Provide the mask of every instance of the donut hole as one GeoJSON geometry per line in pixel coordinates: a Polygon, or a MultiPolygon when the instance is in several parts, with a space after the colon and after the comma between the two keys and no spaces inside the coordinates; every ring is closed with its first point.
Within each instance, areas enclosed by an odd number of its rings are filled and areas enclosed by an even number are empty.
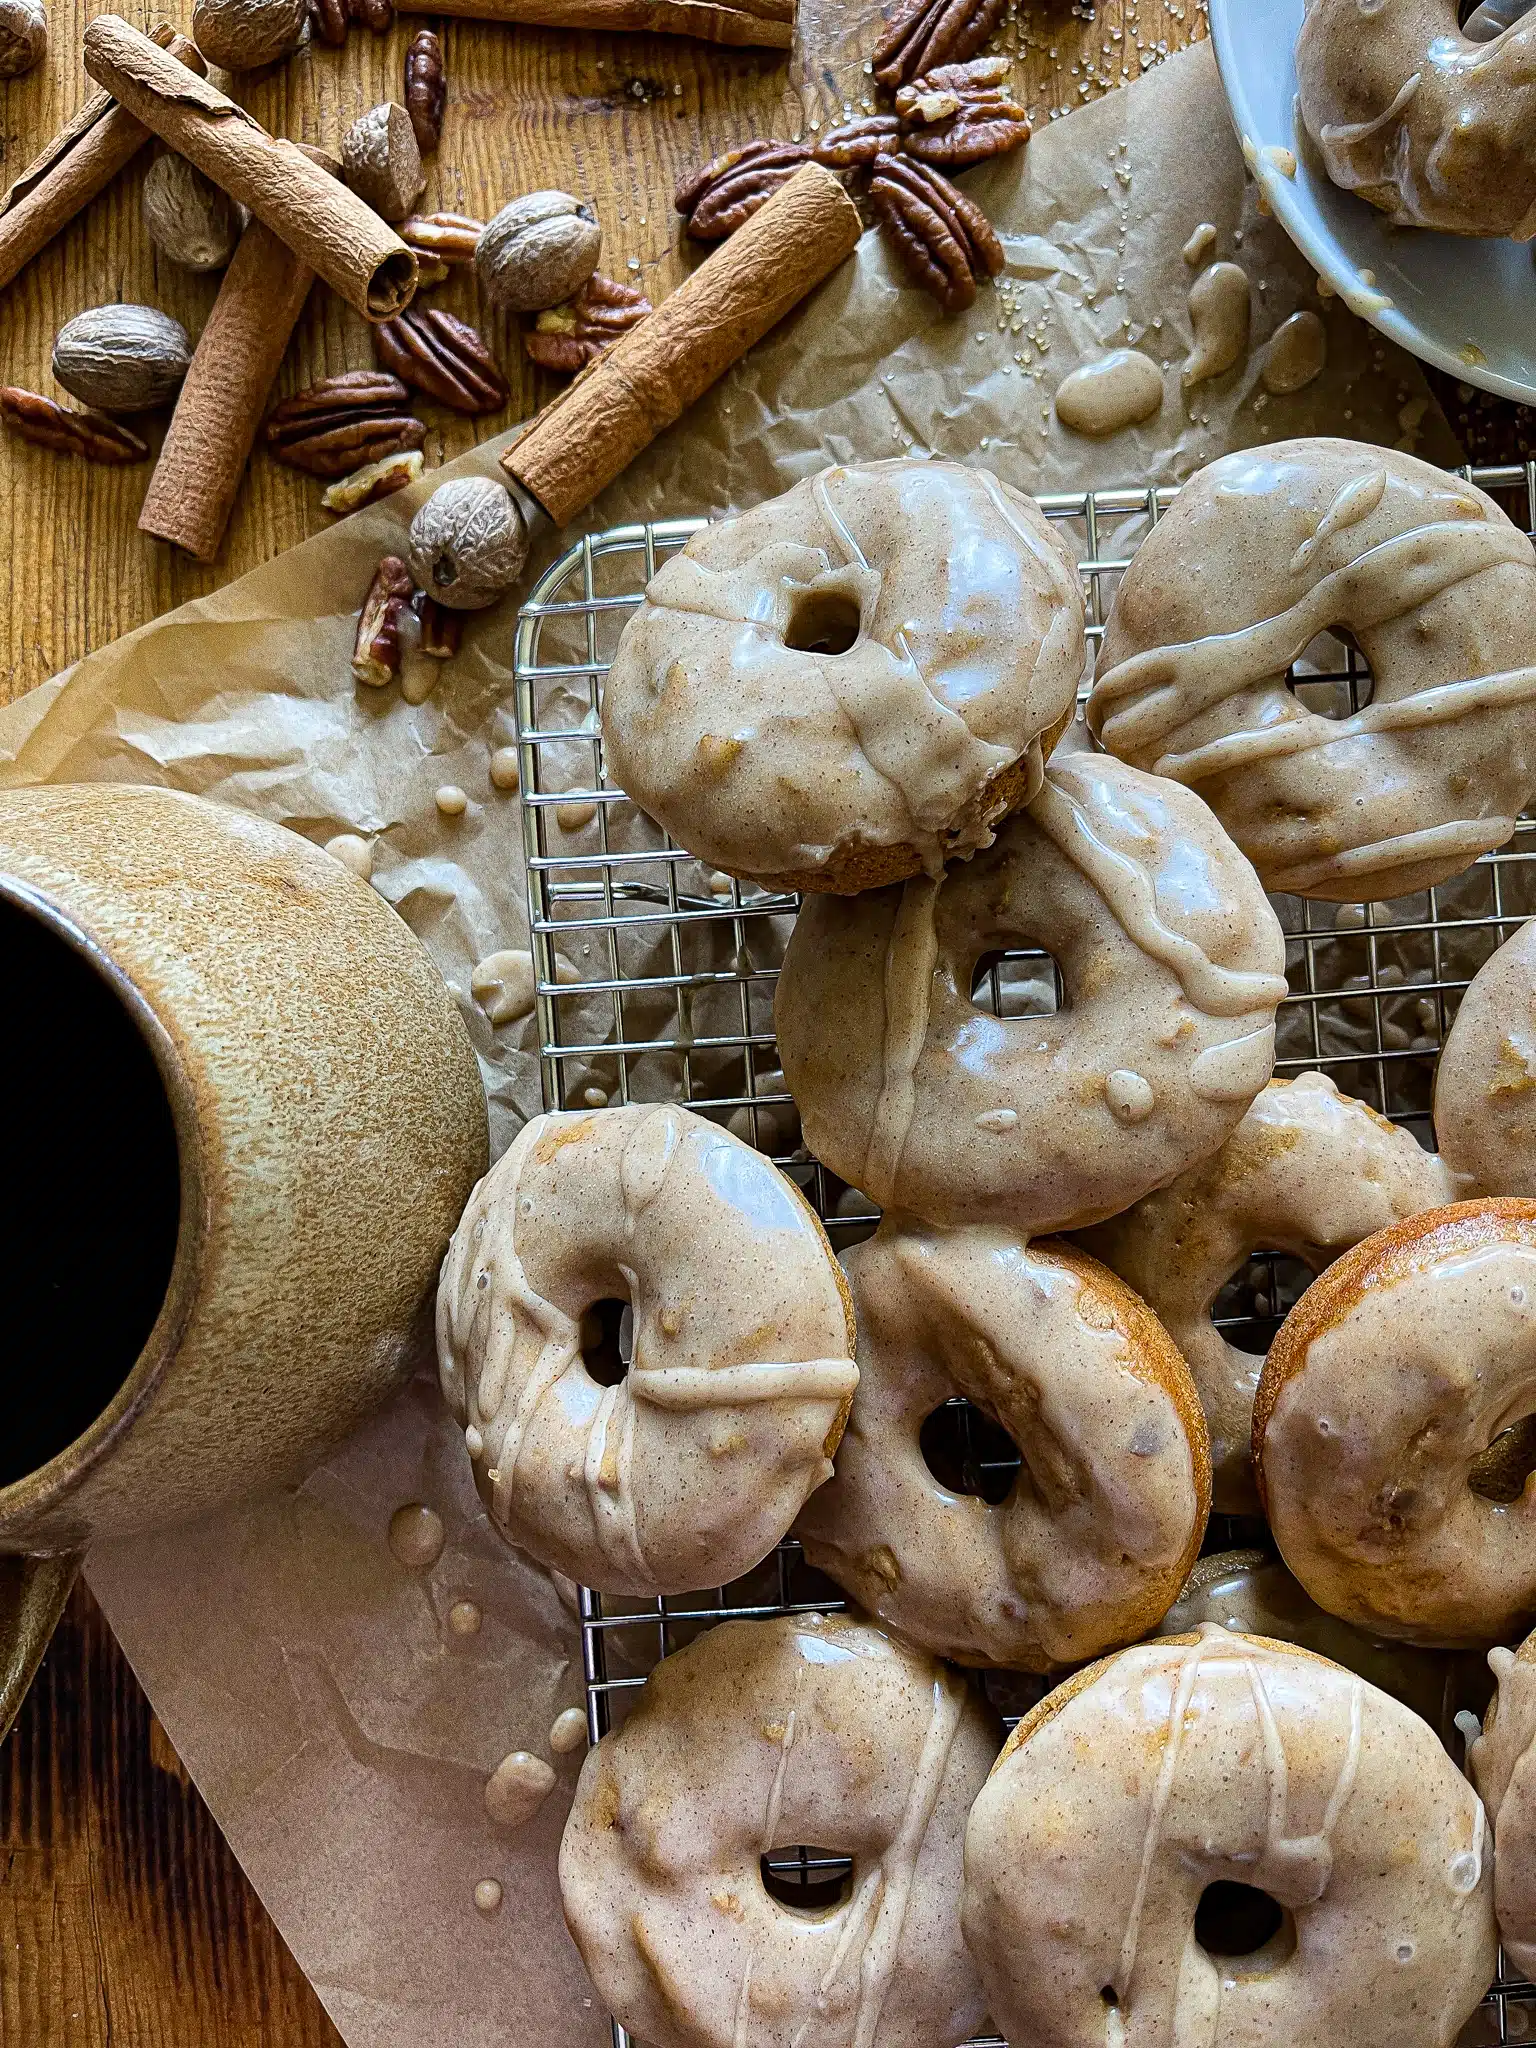
{"type": "Polygon", "coordinates": [[[971,968],[970,1001],[976,1006],[1001,1019],[1054,1014],[1067,1007],[1063,977],[1056,959],[1035,941],[1029,939],[1007,949],[993,949],[981,955],[971,968]]]}
{"type": "Polygon", "coordinates": [[[853,1861],[847,1854],[819,1847],[797,1845],[774,1850],[760,1857],[760,1876],[765,1890],[774,1901],[792,1912],[809,1917],[822,1917],[846,1904],[853,1890],[853,1861]]]}
{"type": "Polygon", "coordinates": [[[1260,1974],[1280,1965],[1295,1953],[1296,1940],[1293,1916],[1264,1890],[1238,1881],[1216,1880],[1206,1886],[1196,1908],[1194,1931],[1196,1942],[1211,1959],[1229,1965],[1241,1963],[1244,1974],[1260,1974]]]}
{"type": "Polygon", "coordinates": [[[919,1445],[928,1471],[951,1494],[978,1497],[991,1506],[1000,1505],[1011,1492],[1023,1460],[1016,1444],[1004,1429],[982,1409],[962,1397],[952,1397],[928,1414],[919,1431],[919,1445]]]}
{"type": "Polygon", "coordinates": [[[860,635],[862,620],[860,605],[852,594],[844,590],[811,588],[796,592],[784,638],[785,644],[790,649],[831,656],[847,653],[856,643],[860,635]]]}
{"type": "Polygon", "coordinates": [[[1257,1360],[1266,1355],[1284,1319],[1315,1276],[1305,1261],[1277,1251],[1258,1250],[1220,1287],[1211,1308],[1211,1320],[1227,1344],[1257,1360]]]}
{"type": "Polygon", "coordinates": [[[581,1316],[580,1337],[583,1366],[591,1379],[604,1388],[618,1384],[626,1375],[633,1357],[633,1312],[628,1300],[619,1296],[593,1302],[581,1316]]]}
{"type": "Polygon", "coordinates": [[[1294,662],[1286,678],[1289,689],[1305,709],[1327,719],[1347,719],[1370,704],[1374,685],[1371,671],[1350,629],[1337,623],[1316,636],[1294,662]]]}
{"type": "Polygon", "coordinates": [[[1468,1473],[1468,1485],[1474,1493],[1494,1503],[1509,1505],[1521,1498],[1529,1476],[1536,1467],[1536,1414],[1522,1418],[1498,1434],[1481,1454],[1472,1460],[1468,1473]]]}

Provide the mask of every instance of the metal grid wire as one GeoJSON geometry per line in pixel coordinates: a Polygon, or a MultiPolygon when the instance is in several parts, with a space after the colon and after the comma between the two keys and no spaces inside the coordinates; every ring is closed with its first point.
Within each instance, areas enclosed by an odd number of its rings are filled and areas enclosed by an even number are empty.
{"type": "MultiPolygon", "coordinates": [[[[704,523],[691,518],[624,527],[584,538],[545,573],[520,613],[516,641],[516,710],[544,1104],[553,1109],[678,1099],[767,1152],[814,1204],[838,1249],[870,1233],[879,1212],[807,1154],[774,1048],[771,996],[797,897],[744,884],[701,865],[641,815],[605,773],[598,721],[600,686],[623,627],[655,570],[704,523]]],[[[1428,1143],[1435,1059],[1473,973],[1536,908],[1536,819],[1523,818],[1511,843],[1441,887],[1390,903],[1339,906],[1278,895],[1273,899],[1287,936],[1288,995],[1277,1018],[1277,1074],[1316,1069],[1428,1143]]],[[[619,1719],[653,1663],[722,1619],[841,1609],[842,1597],[787,1538],[756,1572],[722,1590],[646,1601],[579,1593],[589,1732],[595,1742],[619,1719]]],[[[1173,489],[1133,488],[1053,495],[1038,502],[1076,552],[1087,598],[1089,639],[1095,647],[1133,549],[1173,499],[1173,489]]],[[[1259,1252],[1219,1296],[1215,1319],[1236,1343],[1262,1352],[1311,1275],[1299,1261],[1259,1252]]],[[[1017,1452],[980,1412],[957,1400],[924,1446],[952,1484],[999,1499],[1017,1467],[1017,1452]]],[[[1050,956],[1024,948],[984,959],[975,971],[974,1000],[1004,1017],[1056,1009],[1062,993],[1050,956]]],[[[1312,708],[1341,717],[1369,702],[1369,672],[1354,646],[1324,637],[1295,666],[1292,686],[1312,708]]],[[[809,1844],[765,1858],[765,1882],[786,1902],[825,1907],[848,1884],[848,1860],[809,1844]]],[[[1536,1989],[1503,1967],[1463,2038],[1463,2048],[1536,2038],[1536,1989]]],[[[1527,533],[1536,528],[1536,463],[1460,471],[1491,494],[1527,533]]],[[[1044,1685],[990,1673],[984,1681],[1010,1724],[1044,1685]]],[[[1208,1548],[1244,1540],[1244,1526],[1213,1524],[1208,1548]]],[[[627,2032],[614,2021],[615,2048],[630,2048],[627,2032]]]]}

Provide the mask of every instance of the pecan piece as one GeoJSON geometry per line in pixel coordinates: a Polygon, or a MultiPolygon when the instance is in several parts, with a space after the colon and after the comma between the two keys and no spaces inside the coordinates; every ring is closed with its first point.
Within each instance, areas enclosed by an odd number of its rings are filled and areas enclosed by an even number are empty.
{"type": "Polygon", "coordinates": [[[438,307],[423,311],[413,308],[373,328],[375,346],[383,363],[411,386],[455,410],[469,415],[497,411],[510,398],[510,387],[482,338],[474,328],[438,307]]]}
{"type": "Polygon", "coordinates": [[[386,33],[393,25],[395,14],[394,0],[344,0],[348,21],[360,23],[376,34],[386,33]]]}
{"type": "Polygon", "coordinates": [[[1027,112],[1002,85],[1010,67],[1005,57],[943,67],[899,90],[895,100],[903,132],[902,149],[912,158],[950,171],[965,168],[1020,148],[1031,133],[1027,112]]]}
{"type": "Polygon", "coordinates": [[[761,139],[719,156],[677,187],[675,209],[685,219],[687,235],[699,241],[720,241],[732,234],[812,156],[806,145],[761,139]]]}
{"type": "Polygon", "coordinates": [[[119,422],[93,410],[75,411],[64,408],[45,396],[13,387],[0,387],[0,421],[23,440],[101,464],[131,464],[147,458],[149,446],[119,422]]]}
{"type": "Polygon", "coordinates": [[[887,154],[877,162],[870,193],[871,206],[910,275],[935,297],[947,313],[962,311],[974,303],[979,279],[1000,274],[1006,260],[1002,244],[983,210],[932,167],[887,154]]]}
{"type": "Polygon", "coordinates": [[[405,450],[421,448],[426,427],[410,413],[407,389],[397,378],[375,371],[361,371],[330,378],[281,402],[268,417],[264,432],[268,446],[277,460],[320,477],[343,477],[361,466],[405,450]]]}
{"type": "Polygon", "coordinates": [[[406,54],[404,72],[405,105],[421,154],[431,154],[439,146],[446,103],[446,84],[442,45],[436,33],[429,29],[421,29],[413,37],[406,54]]]}
{"type": "Polygon", "coordinates": [[[321,502],[328,511],[343,515],[376,502],[404,488],[420,476],[424,464],[420,450],[403,450],[363,465],[331,485],[323,492],[321,502]]]}
{"type": "Polygon", "coordinates": [[[528,357],[540,367],[572,374],[585,368],[625,333],[653,310],[643,291],[595,273],[572,299],[539,313],[534,327],[525,333],[524,344],[528,357]]]}
{"type": "Polygon", "coordinates": [[[350,21],[346,0],[309,0],[311,19],[314,33],[325,45],[338,48],[346,42],[350,21]]]}
{"type": "Polygon", "coordinates": [[[410,608],[414,587],[409,571],[402,559],[388,554],[380,560],[361,609],[351,662],[353,673],[361,683],[382,688],[399,673],[402,655],[400,632],[402,616],[410,608]]]}
{"type": "Polygon", "coordinates": [[[475,218],[449,212],[436,212],[431,214],[411,215],[399,224],[397,232],[421,256],[429,257],[446,266],[468,265],[474,261],[476,246],[485,223],[475,218]]]}
{"type": "Polygon", "coordinates": [[[939,67],[961,63],[977,53],[1002,21],[1008,0],[899,0],[873,55],[873,74],[880,83],[893,90],[939,67]]]}
{"type": "Polygon", "coordinates": [[[418,589],[412,601],[420,626],[419,650],[422,655],[438,660],[448,660],[458,653],[462,641],[465,613],[442,605],[428,593],[418,589]]]}
{"type": "Polygon", "coordinates": [[[881,151],[894,145],[903,125],[895,114],[876,114],[852,121],[830,131],[819,139],[814,151],[815,160],[825,167],[835,169],[866,168],[871,166],[881,151]]]}

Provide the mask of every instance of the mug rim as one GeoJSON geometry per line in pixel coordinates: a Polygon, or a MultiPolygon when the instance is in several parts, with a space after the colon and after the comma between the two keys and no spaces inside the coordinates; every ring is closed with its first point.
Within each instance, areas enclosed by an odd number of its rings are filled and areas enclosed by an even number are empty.
{"type": "Polygon", "coordinates": [[[85,1428],[45,1462],[0,1488],[0,1549],[27,1549],[26,1521],[64,1501],[125,1435],[156,1391],[178,1349],[192,1311],[208,1230],[205,1163],[195,1090],[175,1040],[143,991],[92,934],[36,885],[11,872],[0,872],[0,898],[37,920],[73,950],[104,981],[151,1052],[170,1110],[178,1157],[179,1219],[171,1269],[159,1311],[138,1355],[113,1396],[85,1428]]]}

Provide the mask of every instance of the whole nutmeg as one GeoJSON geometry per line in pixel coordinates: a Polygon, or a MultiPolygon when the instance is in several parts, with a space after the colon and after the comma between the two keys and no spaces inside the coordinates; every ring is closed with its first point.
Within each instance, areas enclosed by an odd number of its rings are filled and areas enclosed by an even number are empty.
{"type": "Polygon", "coordinates": [[[196,273],[219,270],[229,263],[244,227],[244,210],[184,157],[170,152],[155,160],[146,177],[142,198],[143,219],[151,241],[169,261],[196,273]]]}
{"type": "Polygon", "coordinates": [[[602,250],[602,231],[591,209],[566,193],[548,190],[531,193],[505,206],[482,230],[476,248],[476,268],[484,293],[501,311],[541,311],[571,298],[595,272],[602,250]]]}
{"type": "Polygon", "coordinates": [[[426,182],[415,132],[406,108],[389,101],[370,110],[353,123],[343,139],[341,152],[345,182],[386,221],[399,221],[407,215],[426,182]]]}
{"type": "Polygon", "coordinates": [[[46,53],[48,23],[46,11],[40,0],[0,0],[0,78],[18,77],[33,69],[46,53]]]}
{"type": "Polygon", "coordinates": [[[482,609],[506,593],[517,580],[528,554],[529,538],[522,514],[505,486],[491,478],[469,477],[449,481],[438,488],[415,515],[409,531],[408,555],[411,571],[418,585],[440,604],[460,610],[482,609]]]}
{"type": "Polygon", "coordinates": [[[134,304],[109,304],[78,315],[61,329],[55,340],[51,367],[59,384],[87,405],[108,412],[138,412],[170,403],[190,366],[191,348],[185,329],[173,319],[156,309],[134,304]]]}
{"type": "Polygon", "coordinates": [[[192,39],[208,61],[234,72],[251,71],[293,53],[302,43],[308,19],[308,0],[197,0],[192,17],[192,39]]]}

